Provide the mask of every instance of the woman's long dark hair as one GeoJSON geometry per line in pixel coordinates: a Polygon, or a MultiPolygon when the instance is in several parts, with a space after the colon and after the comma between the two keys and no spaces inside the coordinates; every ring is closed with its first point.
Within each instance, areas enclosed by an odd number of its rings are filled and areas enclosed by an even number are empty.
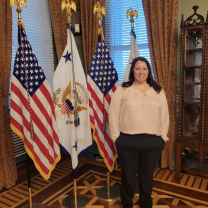
{"type": "Polygon", "coordinates": [[[127,82],[123,82],[122,86],[125,87],[129,87],[133,84],[134,80],[134,68],[137,61],[141,61],[145,62],[148,68],[148,75],[147,82],[158,94],[162,89],[162,88],[158,83],[157,84],[155,80],[153,80],[152,74],[151,67],[149,63],[146,58],[142,57],[138,57],[134,59],[131,65],[129,76],[129,81],[127,82]]]}

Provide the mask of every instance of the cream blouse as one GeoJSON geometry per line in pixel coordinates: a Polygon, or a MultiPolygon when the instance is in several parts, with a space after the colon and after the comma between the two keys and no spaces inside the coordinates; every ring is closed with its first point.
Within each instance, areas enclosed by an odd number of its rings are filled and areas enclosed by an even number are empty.
{"type": "Polygon", "coordinates": [[[139,90],[132,85],[132,86],[125,88],[119,86],[115,92],[112,97],[110,106],[109,111],[109,124],[111,135],[111,139],[115,142],[119,136],[121,132],[127,134],[154,134],[158,136],[162,136],[165,141],[169,140],[167,136],[168,131],[169,127],[169,115],[167,101],[165,94],[163,90],[158,94],[152,87],[148,90],[143,91],[139,90]]]}

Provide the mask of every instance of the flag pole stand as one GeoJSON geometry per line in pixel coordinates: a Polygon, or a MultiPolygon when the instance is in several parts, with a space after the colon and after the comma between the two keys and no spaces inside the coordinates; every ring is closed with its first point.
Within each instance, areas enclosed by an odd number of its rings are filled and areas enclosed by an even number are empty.
{"type": "Polygon", "coordinates": [[[40,203],[32,203],[32,198],[31,187],[30,172],[30,158],[27,154],[27,168],[28,184],[28,190],[29,200],[29,204],[27,204],[21,207],[22,208],[45,208],[45,205],[44,205],[40,203]]]}
{"type": "Polygon", "coordinates": [[[89,202],[89,200],[87,196],[81,194],[77,194],[77,186],[76,179],[74,179],[74,194],[72,195],[70,195],[64,198],[62,202],[62,206],[65,208],[82,208],[86,206],[89,202]]]}
{"type": "Polygon", "coordinates": [[[120,190],[118,188],[110,186],[110,172],[107,172],[107,187],[103,187],[97,190],[96,194],[98,198],[108,201],[111,201],[119,197],[120,195],[120,190]]]}

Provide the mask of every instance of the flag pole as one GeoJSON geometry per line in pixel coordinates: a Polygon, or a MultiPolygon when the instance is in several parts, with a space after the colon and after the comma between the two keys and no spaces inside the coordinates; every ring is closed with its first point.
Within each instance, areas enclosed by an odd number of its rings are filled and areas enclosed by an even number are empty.
{"type": "MultiPolygon", "coordinates": [[[[103,90],[103,131],[104,135],[106,133],[106,129],[107,127],[105,114],[106,114],[105,106],[104,87],[104,73],[103,50],[103,46],[102,44],[104,40],[104,37],[101,23],[102,19],[102,16],[105,15],[105,7],[103,6],[101,7],[99,2],[97,2],[94,6],[93,10],[94,16],[96,12],[97,13],[98,25],[98,34],[101,35],[101,40],[102,58],[102,72],[103,90]]],[[[111,201],[119,197],[120,193],[120,191],[118,188],[110,186],[110,173],[108,170],[107,175],[107,186],[105,187],[101,187],[101,188],[97,190],[96,194],[98,198],[108,201],[111,201]]]]}
{"type": "Polygon", "coordinates": [[[130,6],[130,9],[128,9],[126,14],[127,18],[130,16],[131,28],[131,41],[130,54],[127,64],[123,79],[123,82],[125,82],[129,81],[129,75],[131,64],[134,58],[141,56],[139,54],[139,53],[136,41],[136,35],[134,29],[134,20],[133,16],[134,17],[138,18],[138,13],[135,9],[133,12],[133,10],[130,6]]]}
{"type": "MultiPolygon", "coordinates": [[[[138,14],[137,10],[134,10],[134,12],[131,6],[130,9],[128,9],[126,14],[127,18],[130,16],[131,28],[133,31],[134,29],[134,18],[132,17],[134,17],[138,18],[138,14]]],[[[135,182],[134,194],[137,195],[139,195],[139,183],[137,182],[135,182]]],[[[138,177],[138,174],[137,175],[138,177]]]]}
{"type": "Polygon", "coordinates": [[[63,199],[62,204],[63,207],[66,208],[84,208],[89,202],[89,201],[88,197],[82,194],[77,194],[77,180],[75,176],[73,174],[74,180],[73,178],[74,188],[74,194],[71,194],[63,199]]]}
{"type": "MultiPolygon", "coordinates": [[[[63,206],[66,208],[84,208],[89,202],[89,200],[87,196],[81,194],[77,194],[77,181],[76,176],[74,173],[73,176],[74,188],[74,192],[73,196],[70,195],[64,198],[62,202],[62,206],[63,206]]],[[[74,113],[74,122],[75,128],[80,125],[80,122],[77,107],[77,99],[78,99],[76,91],[75,75],[74,70],[74,64],[72,46],[72,41],[71,43],[71,47],[72,61],[72,65],[73,83],[73,91],[75,100],[74,105],[75,112],[74,113]]],[[[71,9],[73,9],[76,13],[76,4],[72,1],[69,2],[69,0],[63,0],[61,4],[62,13],[65,8],[66,10],[67,21],[71,26],[71,16],[72,12],[71,9]]],[[[70,35],[70,40],[72,40],[71,37],[71,32],[70,35]]]]}
{"type": "Polygon", "coordinates": [[[29,207],[32,208],[32,195],[31,192],[32,194],[31,189],[31,182],[30,178],[31,180],[30,175],[30,158],[27,154],[27,169],[28,183],[28,188],[29,202],[29,207]]]}
{"type": "MultiPolygon", "coordinates": [[[[42,204],[38,203],[32,203],[32,193],[31,188],[30,171],[30,158],[27,153],[27,172],[28,188],[29,204],[24,205],[22,208],[44,208],[46,207],[42,204]]],[[[19,2],[21,1],[15,1],[14,3],[14,0],[10,0],[10,4],[11,8],[16,4],[17,5],[17,9],[16,10],[18,14],[18,19],[17,24],[22,26],[25,31],[25,27],[23,22],[21,22],[21,11],[22,13],[21,4],[23,4],[27,9],[27,2],[26,0],[19,2]]],[[[29,129],[31,130],[31,133],[32,139],[34,135],[33,128],[29,129]]]]}
{"type": "MultiPolygon", "coordinates": [[[[29,199],[29,203],[21,207],[24,208],[44,208],[46,207],[42,204],[38,203],[32,203],[32,196],[31,185],[30,168],[30,158],[27,153],[27,169],[28,185],[28,193],[29,199]]],[[[17,9],[16,10],[18,14],[18,18],[17,25],[20,25],[25,31],[25,26],[23,22],[21,22],[21,13],[22,9],[21,8],[21,4],[25,6],[27,9],[27,2],[26,0],[22,1],[16,0],[18,1],[10,0],[10,4],[11,8],[16,4],[17,5],[17,9]]],[[[31,129],[31,136],[33,139],[34,134],[33,130],[32,125],[30,125],[31,129]]],[[[30,124],[32,124],[31,122],[30,124]]]]}
{"type": "Polygon", "coordinates": [[[28,192],[29,200],[29,204],[27,204],[21,207],[22,208],[45,208],[45,205],[44,205],[40,203],[32,203],[32,190],[31,183],[30,168],[30,161],[31,161],[29,156],[27,153],[27,169],[28,185],[28,192]]]}

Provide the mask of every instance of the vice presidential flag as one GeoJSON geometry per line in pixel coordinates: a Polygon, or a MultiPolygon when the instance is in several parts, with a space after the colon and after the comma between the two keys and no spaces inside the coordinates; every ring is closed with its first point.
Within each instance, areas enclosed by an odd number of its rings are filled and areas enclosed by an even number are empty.
{"type": "Polygon", "coordinates": [[[78,159],[81,155],[86,153],[92,144],[92,138],[90,125],[89,112],[89,104],[87,92],[87,86],[86,79],[85,75],[78,52],[73,35],[72,30],[71,24],[67,24],[67,44],[56,70],[54,74],[53,82],[54,94],[55,110],[57,121],[58,129],[58,133],[60,141],[60,145],[61,151],[65,153],[71,159],[73,172],[75,174],[78,169],[78,159]]]}
{"type": "Polygon", "coordinates": [[[131,64],[131,63],[134,59],[135,58],[140,56],[139,53],[138,48],[136,42],[136,35],[134,29],[132,29],[131,32],[131,49],[130,54],[127,65],[123,80],[123,82],[125,82],[129,81],[129,75],[131,64]]]}
{"type": "Polygon", "coordinates": [[[18,47],[16,55],[12,79],[11,86],[11,103],[10,116],[11,128],[23,141],[27,153],[33,161],[37,169],[44,179],[48,180],[52,171],[55,167],[56,163],[60,160],[60,154],[59,141],[57,133],[57,128],[54,107],[50,86],[41,67],[40,66],[36,57],[28,40],[25,32],[20,24],[18,27],[18,47]]]}
{"type": "Polygon", "coordinates": [[[109,170],[109,171],[113,171],[115,161],[117,157],[117,154],[115,146],[110,137],[110,134],[108,118],[109,107],[111,100],[111,98],[118,85],[118,76],[113,64],[113,62],[111,58],[108,50],[104,40],[103,41],[99,34],[97,47],[91,63],[91,65],[87,77],[87,85],[89,93],[90,117],[91,128],[93,129],[93,138],[96,142],[100,153],[103,158],[105,163],[109,170]]]}

